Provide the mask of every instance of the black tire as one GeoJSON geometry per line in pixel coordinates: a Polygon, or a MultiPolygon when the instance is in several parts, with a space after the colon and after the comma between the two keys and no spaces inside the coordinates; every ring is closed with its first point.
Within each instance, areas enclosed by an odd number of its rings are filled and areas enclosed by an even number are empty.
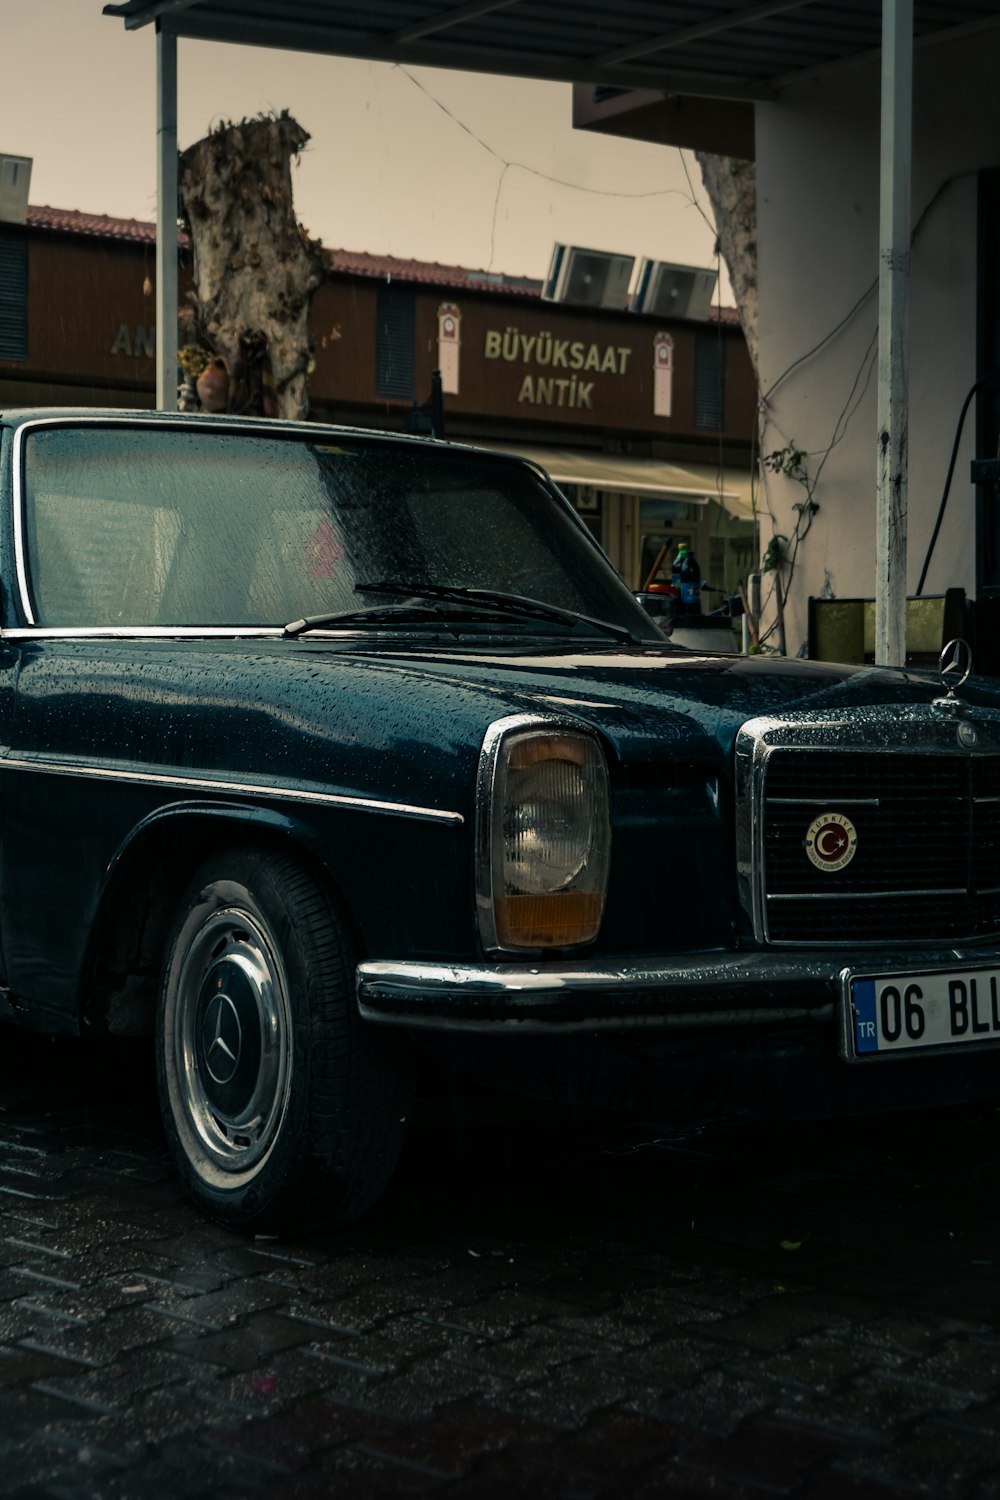
{"type": "Polygon", "coordinates": [[[390,1176],[404,1141],[411,1071],[399,1038],[359,1021],[354,994],[355,949],[333,893],[293,857],[267,850],[235,849],[206,861],[185,892],[167,948],[156,1028],[157,1076],[162,1117],[180,1178],[203,1211],[229,1226],[273,1230],[354,1222],[375,1202],[390,1176]]]}

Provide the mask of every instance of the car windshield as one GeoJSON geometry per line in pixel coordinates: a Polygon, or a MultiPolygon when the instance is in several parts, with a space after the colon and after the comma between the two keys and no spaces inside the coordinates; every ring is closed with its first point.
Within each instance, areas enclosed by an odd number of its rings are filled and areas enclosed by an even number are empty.
{"type": "MultiPolygon", "coordinates": [[[[360,586],[375,581],[510,594],[611,623],[644,640],[662,639],[563,499],[550,491],[530,467],[500,456],[357,436],[262,436],[172,428],[97,426],[40,428],[24,444],[24,534],[26,569],[36,622],[61,627],[168,626],[283,626],[293,620],[361,611],[374,601],[360,586]]],[[[569,626],[514,611],[503,628],[551,633],[569,626]]],[[[374,611],[380,627],[414,628],[423,615],[374,611]]],[[[447,617],[450,606],[445,599],[429,615],[447,617]]]]}

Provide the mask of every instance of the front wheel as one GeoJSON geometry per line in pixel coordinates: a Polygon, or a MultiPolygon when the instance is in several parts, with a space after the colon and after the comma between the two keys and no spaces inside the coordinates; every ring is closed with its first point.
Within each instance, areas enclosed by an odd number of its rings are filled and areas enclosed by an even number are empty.
{"type": "Polygon", "coordinates": [[[238,1228],[286,1228],[303,1221],[346,1224],[360,1217],[382,1191],[402,1147],[409,1092],[409,1067],[397,1039],[364,1025],[357,1016],[354,994],[355,953],[340,907],[327,887],[294,858],[268,850],[238,850],[212,858],[200,869],[184,894],[167,950],[157,1023],[157,1077],[165,1130],[181,1179],[200,1206],[213,1217],[238,1228]]]}

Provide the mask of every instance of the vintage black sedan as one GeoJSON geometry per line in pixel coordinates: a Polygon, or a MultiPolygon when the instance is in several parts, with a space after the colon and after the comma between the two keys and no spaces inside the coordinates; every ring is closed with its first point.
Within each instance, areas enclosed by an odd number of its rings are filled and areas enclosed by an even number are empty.
{"type": "Polygon", "coordinates": [[[473,448],[322,426],[165,414],[37,410],[2,417],[0,856],[0,1009],[8,1021],[53,1033],[154,1034],[164,1126],[182,1179],[206,1212],[229,1224],[260,1229],[307,1218],[349,1223],[379,1196],[398,1158],[414,1091],[432,1068],[550,1098],[635,1109],[655,1118],[876,1109],[1000,1096],[1000,690],[987,681],[756,657],[702,655],[671,645],[641,609],[565,500],[534,465],[473,448]]]}

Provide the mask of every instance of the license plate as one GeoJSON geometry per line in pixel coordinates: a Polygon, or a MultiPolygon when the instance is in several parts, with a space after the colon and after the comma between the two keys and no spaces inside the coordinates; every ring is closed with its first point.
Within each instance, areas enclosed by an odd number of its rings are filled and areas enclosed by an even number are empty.
{"type": "Polygon", "coordinates": [[[876,976],[848,975],[847,1006],[852,1055],[861,1057],[921,1049],[973,1045],[1000,1039],[1000,967],[969,970],[935,971],[876,976]]]}

